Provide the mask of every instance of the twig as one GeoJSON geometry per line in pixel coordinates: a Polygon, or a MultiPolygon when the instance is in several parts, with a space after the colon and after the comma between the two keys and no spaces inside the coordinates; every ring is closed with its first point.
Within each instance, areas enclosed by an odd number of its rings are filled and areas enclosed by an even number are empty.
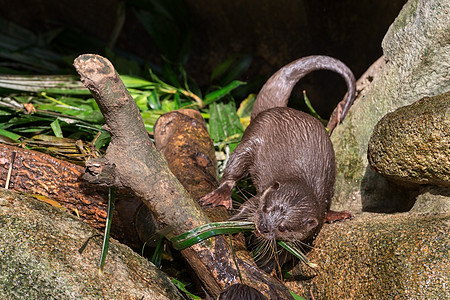
{"type": "Polygon", "coordinates": [[[14,150],[11,155],[11,159],[7,176],[5,184],[5,189],[8,189],[9,187],[10,180],[12,172],[12,170],[16,155],[16,153],[14,150]]]}

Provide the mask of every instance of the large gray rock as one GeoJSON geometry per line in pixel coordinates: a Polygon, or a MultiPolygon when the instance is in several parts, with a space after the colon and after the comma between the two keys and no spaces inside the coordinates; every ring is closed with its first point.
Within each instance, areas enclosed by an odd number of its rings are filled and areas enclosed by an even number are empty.
{"type": "Polygon", "coordinates": [[[308,255],[310,261],[320,266],[315,272],[301,264],[293,270],[286,284],[291,290],[308,299],[313,295],[316,299],[450,299],[450,250],[450,214],[427,215],[403,213],[390,215],[386,214],[363,213],[355,216],[354,220],[330,224],[326,224],[316,240],[314,249],[308,255]]]}
{"type": "Polygon", "coordinates": [[[99,275],[98,266],[101,251],[102,237],[94,230],[62,209],[53,207],[32,197],[19,194],[19,193],[0,189],[0,291],[2,299],[167,299],[183,299],[168,277],[144,258],[137,255],[129,248],[113,240],[110,242],[103,273],[99,275]],[[78,252],[86,241],[87,245],[82,253],[78,252]]]}
{"type": "Polygon", "coordinates": [[[377,122],[387,113],[399,107],[407,105],[426,96],[434,96],[447,92],[450,88],[450,35],[449,31],[450,17],[450,0],[410,0],[405,5],[399,15],[391,26],[383,41],[384,56],[386,63],[377,77],[373,78],[372,84],[361,92],[343,124],[334,130],[332,137],[336,153],[338,172],[335,190],[335,195],[332,205],[332,209],[350,209],[354,211],[403,211],[411,208],[411,203],[405,207],[405,191],[393,186],[384,178],[370,170],[368,166],[367,153],[368,141],[377,122]]]}
{"type": "Polygon", "coordinates": [[[450,213],[450,189],[446,188],[438,188],[430,186],[422,189],[420,195],[416,199],[413,206],[409,212],[416,213],[426,213],[430,214],[443,213],[450,213]]]}
{"type": "Polygon", "coordinates": [[[379,174],[388,179],[401,185],[409,186],[430,184],[450,188],[450,92],[432,98],[426,97],[410,105],[402,107],[384,116],[377,124],[370,139],[368,147],[368,157],[371,168],[379,174]]]}

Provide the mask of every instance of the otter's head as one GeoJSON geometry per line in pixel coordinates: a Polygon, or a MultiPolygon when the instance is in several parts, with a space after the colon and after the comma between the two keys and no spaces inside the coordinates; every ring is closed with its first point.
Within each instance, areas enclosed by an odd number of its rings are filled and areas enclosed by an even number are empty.
{"type": "Polygon", "coordinates": [[[256,228],[255,234],[267,240],[272,241],[278,240],[283,241],[300,242],[310,240],[318,233],[322,226],[325,212],[324,207],[318,203],[316,196],[306,184],[302,184],[297,181],[289,181],[285,182],[275,182],[263,192],[252,198],[242,205],[237,214],[230,219],[235,220],[242,220],[251,221],[255,224],[256,228]]]}
{"type": "Polygon", "coordinates": [[[305,241],[312,238],[320,229],[323,223],[324,212],[322,206],[318,204],[317,200],[313,192],[307,186],[296,181],[289,181],[287,182],[276,182],[269,187],[258,197],[258,205],[253,216],[253,220],[256,227],[256,233],[268,240],[275,240],[297,242],[305,241]]]}
{"type": "Polygon", "coordinates": [[[293,242],[300,246],[312,241],[322,227],[325,211],[325,207],[319,204],[315,195],[306,184],[296,181],[288,181],[286,182],[275,182],[264,191],[244,203],[240,208],[238,213],[231,218],[233,220],[244,220],[254,222],[256,229],[253,235],[255,239],[251,238],[251,242],[254,246],[256,256],[255,259],[259,265],[263,267],[267,266],[268,270],[273,267],[272,260],[277,251],[276,241],[286,241],[293,242]]]}

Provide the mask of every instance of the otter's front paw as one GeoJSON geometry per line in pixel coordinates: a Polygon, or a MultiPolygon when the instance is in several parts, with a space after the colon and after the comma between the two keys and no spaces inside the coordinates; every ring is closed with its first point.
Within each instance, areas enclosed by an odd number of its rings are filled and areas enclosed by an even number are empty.
{"type": "Polygon", "coordinates": [[[214,207],[217,206],[221,205],[225,206],[228,210],[232,208],[232,204],[231,195],[234,184],[230,186],[230,184],[226,182],[220,185],[217,189],[198,200],[199,204],[202,206],[210,205],[214,207]]]}

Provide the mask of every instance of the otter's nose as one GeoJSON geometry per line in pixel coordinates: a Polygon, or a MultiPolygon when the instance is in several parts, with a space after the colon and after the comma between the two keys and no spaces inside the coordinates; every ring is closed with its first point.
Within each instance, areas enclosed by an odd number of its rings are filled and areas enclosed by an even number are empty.
{"type": "Polygon", "coordinates": [[[264,234],[265,234],[269,233],[269,229],[268,225],[264,222],[261,222],[258,227],[259,231],[264,234]]]}

